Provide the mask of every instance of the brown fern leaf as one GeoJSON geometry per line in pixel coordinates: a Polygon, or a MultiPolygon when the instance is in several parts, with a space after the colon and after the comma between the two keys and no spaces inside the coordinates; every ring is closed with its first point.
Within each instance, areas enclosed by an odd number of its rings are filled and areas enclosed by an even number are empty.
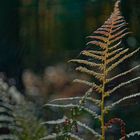
{"type": "Polygon", "coordinates": [[[88,69],[90,68],[83,68],[79,70],[79,68],[76,68],[76,70],[87,73],[88,74],[95,76],[95,78],[101,82],[103,82],[103,76],[97,76],[96,73],[98,72],[94,71],[98,69],[101,73],[101,75],[105,74],[107,77],[107,74],[127,58],[131,56],[133,54],[127,54],[129,49],[127,49],[119,48],[122,38],[123,38],[128,34],[130,34],[130,32],[128,32],[127,24],[119,9],[119,5],[120,1],[117,1],[114,8],[114,11],[105,23],[90,36],[87,37],[91,39],[93,39],[87,43],[88,46],[89,44],[91,49],[90,49],[82,51],[81,54],[84,56],[86,56],[86,60],[84,60],[77,59],[71,61],[80,64],[84,64],[85,67],[87,66],[92,67],[92,70],[88,69]],[[92,59],[92,61],[90,61],[87,59],[92,59]],[[97,48],[98,49],[99,48],[98,52],[96,49],[97,48]],[[119,58],[119,62],[118,60],[119,58]]]}
{"type": "MultiPolygon", "coordinates": [[[[124,139],[126,136],[125,131],[124,124],[122,120],[117,118],[113,119],[112,119],[107,123],[105,122],[106,118],[106,116],[113,107],[126,100],[140,96],[139,92],[123,98],[107,106],[105,103],[108,99],[107,97],[113,95],[111,94],[115,92],[121,88],[140,79],[140,77],[137,77],[124,82],[120,83],[111,89],[108,89],[108,85],[113,81],[121,77],[126,75],[139,68],[140,68],[140,65],[136,66],[135,67],[125,71],[116,75],[110,76],[110,73],[120,64],[137,53],[140,49],[137,49],[131,52],[129,52],[129,48],[123,49],[125,48],[120,47],[123,38],[130,34],[130,33],[127,27],[127,24],[124,18],[121,14],[119,7],[120,3],[120,0],[118,0],[115,4],[113,13],[111,15],[108,19],[108,20],[104,22],[104,24],[91,35],[87,38],[92,39],[86,44],[89,45],[88,49],[83,50],[80,54],[81,54],[82,59],[80,58],[71,60],[68,62],[72,62],[77,63],[78,66],[76,66],[76,71],[86,74],[90,76],[92,80],[91,81],[87,81],[82,79],[75,79],[74,82],[75,82],[87,85],[89,88],[85,94],[82,98],[78,103],[78,105],[72,104],[62,105],[64,104],[47,104],[48,106],[64,108],[71,108],[75,107],[79,109],[77,110],[82,110],[87,112],[95,118],[93,119],[98,119],[100,122],[101,134],[100,134],[89,127],[87,125],[80,123],[76,123],[79,124],[94,135],[101,140],[106,140],[105,135],[106,126],[104,125],[110,126],[110,124],[118,123],[121,125],[121,129],[123,137],[124,139]],[[86,98],[94,99],[93,100],[100,109],[100,113],[98,113],[85,106],[86,98]],[[101,94],[98,96],[94,97],[93,93],[95,92],[101,94]],[[98,100],[98,105],[97,103],[98,100]]],[[[58,100],[62,102],[63,99],[58,100]]],[[[61,121],[56,121],[56,123],[60,122],[61,121]]]]}
{"type": "Polygon", "coordinates": [[[86,65],[92,67],[92,70],[90,70],[86,68],[84,68],[84,72],[88,74],[89,74],[93,73],[90,71],[93,71],[95,78],[102,82],[103,78],[96,75],[94,74],[96,73],[95,68],[96,70],[99,69],[101,73],[106,75],[106,78],[110,71],[111,71],[128,58],[134,55],[139,49],[131,53],[129,53],[129,49],[125,49],[118,47],[120,46],[122,41],[121,40],[127,35],[131,33],[128,30],[126,21],[125,21],[123,16],[122,16],[120,11],[119,6],[120,1],[118,0],[115,5],[113,13],[111,15],[107,21],[105,21],[105,23],[90,36],[87,37],[91,39],[93,39],[87,43],[87,45],[91,45],[89,50],[85,50],[80,53],[84,56],[85,56],[90,59],[92,58],[92,61],[84,60],[73,60],[73,62],[74,62],[86,65]],[[96,48],[100,48],[100,50],[99,51],[95,50],[96,48]]]}
{"type": "Polygon", "coordinates": [[[125,86],[140,79],[140,77],[139,77],[123,82],[108,90],[108,84],[113,81],[120,77],[124,76],[139,68],[140,66],[135,66],[135,67],[116,75],[114,75],[111,77],[109,76],[111,71],[115,69],[118,65],[122,63],[129,58],[136,54],[139,50],[139,48],[133,51],[134,52],[129,52],[129,48],[123,49],[125,48],[120,47],[120,46],[122,42],[123,38],[130,34],[130,33],[127,27],[128,24],[126,22],[124,18],[121,14],[119,6],[120,4],[120,0],[118,0],[115,4],[113,13],[111,15],[104,23],[101,27],[94,32],[92,33],[94,34],[87,37],[91,40],[86,44],[90,46],[89,47],[81,52],[81,54],[86,59],[75,59],[70,62],[74,62],[79,64],[76,70],[87,74],[91,76],[91,78],[96,78],[98,81],[98,85],[94,79],[93,80],[91,80],[95,82],[83,81],[85,80],[74,80],[77,82],[88,85],[93,88],[97,92],[101,94],[101,96],[102,94],[100,108],[101,106],[101,118],[100,116],[102,135],[101,140],[105,140],[105,119],[106,111],[104,102],[105,102],[107,96],[109,96],[116,91],[124,86],[125,86]]]}

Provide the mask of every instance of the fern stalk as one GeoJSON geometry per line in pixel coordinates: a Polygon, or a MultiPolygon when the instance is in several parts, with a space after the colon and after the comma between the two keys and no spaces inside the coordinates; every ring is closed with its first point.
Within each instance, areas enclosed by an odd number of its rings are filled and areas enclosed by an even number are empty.
{"type": "Polygon", "coordinates": [[[110,37],[110,33],[107,41],[107,46],[105,52],[105,56],[103,57],[105,57],[104,61],[103,76],[102,92],[101,107],[101,128],[102,132],[101,130],[102,134],[101,140],[105,140],[105,120],[104,122],[105,116],[105,110],[104,112],[105,108],[105,105],[104,104],[106,92],[105,91],[107,75],[106,71],[107,67],[107,57],[108,47],[110,43],[109,41],[110,37]]]}
{"type": "MultiPolygon", "coordinates": [[[[103,78],[103,82],[102,93],[101,106],[101,125],[102,135],[101,140],[105,140],[105,133],[104,120],[105,113],[104,112],[104,107],[105,109],[104,105],[105,97],[105,93],[106,79],[106,52],[105,54],[105,58],[104,65],[105,63],[104,68],[103,76],[104,74],[103,78]]],[[[107,50],[107,49],[106,48],[106,50],[107,50]]]]}

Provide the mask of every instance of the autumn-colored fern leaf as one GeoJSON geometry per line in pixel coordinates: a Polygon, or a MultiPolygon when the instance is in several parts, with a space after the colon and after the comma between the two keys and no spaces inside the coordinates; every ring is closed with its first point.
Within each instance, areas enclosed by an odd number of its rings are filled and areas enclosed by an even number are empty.
{"type": "Polygon", "coordinates": [[[133,51],[134,52],[129,52],[129,48],[125,49],[121,47],[122,39],[131,33],[127,28],[127,24],[124,18],[121,14],[119,6],[120,6],[120,0],[118,0],[115,4],[114,10],[113,12],[107,21],[98,29],[90,36],[88,37],[92,40],[86,44],[90,45],[88,50],[85,50],[81,52],[81,54],[86,57],[86,60],[77,59],[71,60],[71,62],[75,62],[81,64],[75,69],[81,72],[89,75],[92,77],[96,78],[100,82],[100,86],[96,83],[87,81],[80,80],[74,80],[77,82],[88,85],[102,95],[101,104],[101,119],[100,117],[101,122],[102,136],[101,140],[105,140],[105,133],[104,122],[105,114],[107,111],[107,109],[105,109],[104,101],[105,101],[107,96],[109,96],[120,88],[140,79],[140,77],[135,78],[125,82],[121,83],[113,88],[114,89],[107,90],[107,84],[109,84],[113,81],[120,77],[124,76],[130,73],[140,67],[140,65],[137,66],[131,69],[121,73],[112,77],[109,77],[110,73],[113,70],[120,64],[132,56],[136,54],[139,50],[139,48],[133,51]]]}
{"type": "MultiPolygon", "coordinates": [[[[116,85],[110,89],[108,87],[113,81],[132,72],[140,67],[140,65],[134,67],[130,69],[116,75],[110,76],[112,71],[125,61],[134,55],[139,51],[139,48],[130,53],[129,48],[122,48],[121,45],[122,41],[125,37],[131,33],[127,28],[127,24],[124,18],[121,14],[120,9],[120,0],[117,0],[114,7],[114,11],[108,19],[100,28],[93,32],[93,34],[88,37],[91,40],[87,44],[89,49],[84,49],[80,54],[83,58],[73,59],[68,62],[73,62],[77,64],[76,71],[86,74],[90,76],[92,80],[90,81],[85,80],[81,79],[76,79],[73,81],[89,86],[89,88],[83,97],[63,98],[54,100],[44,106],[73,109],[75,108],[79,111],[84,111],[89,114],[95,119],[96,119],[100,122],[101,134],[95,130],[92,129],[83,123],[81,122],[82,126],[84,126],[85,130],[92,132],[97,139],[102,140],[106,140],[105,133],[106,128],[105,125],[105,118],[112,108],[122,102],[126,100],[140,96],[140,93],[133,94],[126,97],[124,97],[117,101],[109,105],[105,106],[105,101],[108,101],[108,96],[111,96],[119,89],[140,79],[140,76],[123,82],[116,85]],[[92,110],[84,104],[89,101],[93,106],[97,106],[100,111],[100,113],[96,110],[92,110]],[[78,104],[68,103],[70,104],[63,104],[62,105],[62,101],[70,101],[79,100],[78,104]],[[96,91],[100,95],[101,99],[96,99],[93,95],[96,91]],[[60,101],[61,103],[56,103],[60,101]]],[[[60,134],[53,136],[55,137],[60,135],[60,134]]],[[[65,133],[61,132],[62,136],[65,133]]],[[[80,139],[77,135],[78,139],[80,139]]],[[[140,133],[135,133],[138,134],[140,133]]]]}

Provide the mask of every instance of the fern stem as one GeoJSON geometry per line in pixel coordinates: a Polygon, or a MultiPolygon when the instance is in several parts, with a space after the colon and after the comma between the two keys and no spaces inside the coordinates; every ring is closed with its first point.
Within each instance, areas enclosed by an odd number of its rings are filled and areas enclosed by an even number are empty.
{"type": "Polygon", "coordinates": [[[105,125],[104,118],[104,95],[102,95],[102,99],[101,108],[101,125],[102,135],[101,140],[105,140],[105,130],[104,123],[105,125]]]}
{"type": "MultiPolygon", "coordinates": [[[[103,80],[102,93],[101,108],[101,129],[102,133],[101,140],[105,140],[105,114],[104,110],[105,108],[104,104],[105,98],[105,91],[106,79],[106,75],[107,61],[107,56],[108,48],[109,40],[108,38],[107,45],[105,52],[104,66],[103,75],[103,80]]],[[[110,34],[109,37],[110,39],[110,34]]]]}
{"type": "Polygon", "coordinates": [[[105,88],[106,90],[107,76],[107,71],[106,73],[107,67],[107,61],[108,55],[107,55],[109,50],[110,40],[112,28],[112,25],[111,28],[109,30],[109,34],[108,38],[106,42],[105,52],[104,59],[103,74],[103,78],[102,93],[101,108],[101,129],[102,135],[101,136],[101,140],[105,140],[105,105],[104,104],[106,95],[105,88]]]}
{"type": "MultiPolygon", "coordinates": [[[[106,63],[106,60],[107,58],[105,54],[105,60],[104,64],[105,62],[104,67],[104,76],[103,81],[102,94],[101,108],[101,127],[102,135],[101,140],[105,140],[105,114],[104,110],[105,108],[104,104],[105,100],[105,91],[106,77],[106,65],[107,67],[106,63]]],[[[109,49],[105,50],[108,51],[108,50],[109,49]]]]}

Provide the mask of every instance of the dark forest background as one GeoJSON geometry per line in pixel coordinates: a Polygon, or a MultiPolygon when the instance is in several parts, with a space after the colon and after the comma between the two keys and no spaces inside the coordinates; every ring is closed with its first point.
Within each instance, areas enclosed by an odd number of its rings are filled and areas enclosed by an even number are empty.
{"type": "MultiPolygon", "coordinates": [[[[60,62],[61,61],[66,61],[77,54],[81,49],[85,47],[86,39],[85,37],[90,34],[93,30],[97,29],[107,19],[111,12],[113,7],[114,0],[2,0],[0,6],[0,71],[4,72],[10,77],[14,77],[18,80],[21,73],[24,68],[29,68],[37,72],[40,72],[48,65],[60,62]]],[[[123,14],[128,22],[131,30],[135,36],[135,40],[133,39],[131,44],[135,41],[140,40],[140,0],[122,0],[122,6],[123,14]]]]}

